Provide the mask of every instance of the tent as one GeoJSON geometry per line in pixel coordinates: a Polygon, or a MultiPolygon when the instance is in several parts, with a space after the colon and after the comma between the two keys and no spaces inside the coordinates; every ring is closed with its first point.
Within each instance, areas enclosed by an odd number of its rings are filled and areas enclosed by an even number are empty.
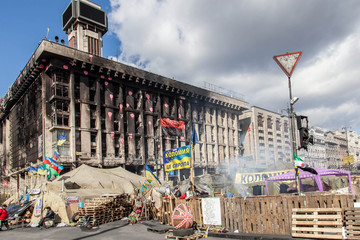
{"type": "Polygon", "coordinates": [[[81,198],[90,198],[97,197],[104,194],[111,193],[118,193],[116,194],[126,193],[132,195],[136,195],[135,189],[142,186],[146,179],[146,178],[130,172],[121,167],[112,168],[108,169],[104,169],[93,167],[84,164],[79,167],[63,175],[52,182],[47,184],[47,190],[63,193],[63,195],[72,196],[78,196],[81,198]],[[62,192],[62,180],[65,179],[65,187],[64,192],[62,192]]]}
{"type": "MultiPolygon", "coordinates": [[[[350,192],[353,193],[351,178],[350,171],[341,170],[327,169],[318,168],[314,168],[318,173],[317,175],[303,170],[299,168],[300,190],[304,190],[302,188],[301,179],[310,178],[314,178],[319,190],[320,191],[324,191],[324,188],[322,184],[321,177],[321,176],[334,175],[347,175],[349,180],[350,192]]],[[[267,194],[269,194],[268,185],[268,181],[284,181],[295,180],[295,170],[276,176],[265,179],[265,183],[267,194]]]]}

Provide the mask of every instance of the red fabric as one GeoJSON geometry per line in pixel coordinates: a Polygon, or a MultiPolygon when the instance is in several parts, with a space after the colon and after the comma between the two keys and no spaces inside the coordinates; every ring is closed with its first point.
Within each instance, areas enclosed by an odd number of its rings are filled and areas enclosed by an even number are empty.
{"type": "Polygon", "coordinates": [[[8,213],[6,209],[0,209],[0,222],[2,220],[6,220],[8,217],[8,213]]]}
{"type": "Polygon", "coordinates": [[[185,125],[183,121],[177,121],[164,118],[159,119],[161,120],[160,122],[162,127],[173,127],[181,130],[182,129],[183,129],[185,125]]]}
{"type": "Polygon", "coordinates": [[[181,198],[179,199],[185,199],[186,198],[186,194],[185,193],[179,197],[181,198]]]}

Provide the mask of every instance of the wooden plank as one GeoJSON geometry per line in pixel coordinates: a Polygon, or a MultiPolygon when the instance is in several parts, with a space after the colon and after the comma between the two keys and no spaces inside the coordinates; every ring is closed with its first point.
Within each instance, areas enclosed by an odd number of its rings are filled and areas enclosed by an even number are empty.
{"type": "MultiPolygon", "coordinates": [[[[316,208],[308,208],[304,209],[294,208],[292,211],[292,225],[291,229],[293,237],[306,237],[326,239],[342,239],[342,225],[343,227],[342,208],[330,208],[326,209],[316,208]],[[330,235],[329,233],[334,233],[334,235],[330,235]]],[[[324,201],[319,200],[318,204],[328,204],[325,206],[331,206],[324,201]]]]}
{"type": "Polygon", "coordinates": [[[320,219],[325,220],[323,219],[336,220],[342,220],[342,219],[341,215],[303,215],[293,214],[292,217],[294,219],[305,219],[311,221],[309,220],[316,219],[320,219]]]}
{"type": "Polygon", "coordinates": [[[322,235],[315,235],[312,233],[309,234],[305,233],[293,233],[293,237],[305,238],[312,239],[316,238],[319,239],[342,239],[342,235],[341,237],[337,235],[330,235],[326,234],[322,235]]]}
{"type": "Polygon", "coordinates": [[[319,226],[326,226],[324,225],[331,226],[339,226],[339,222],[337,221],[303,221],[293,220],[292,223],[294,225],[309,225],[314,226],[312,225],[317,224],[319,226]]]}
{"type": "Polygon", "coordinates": [[[341,211],[341,208],[295,208],[294,207],[293,212],[295,211],[299,213],[314,212],[312,211],[323,212],[328,212],[341,211]]]}
{"type": "Polygon", "coordinates": [[[307,232],[305,231],[312,232],[326,232],[331,233],[329,232],[334,233],[342,233],[342,229],[340,228],[322,228],[306,227],[292,227],[292,231],[303,231],[307,232]]]}

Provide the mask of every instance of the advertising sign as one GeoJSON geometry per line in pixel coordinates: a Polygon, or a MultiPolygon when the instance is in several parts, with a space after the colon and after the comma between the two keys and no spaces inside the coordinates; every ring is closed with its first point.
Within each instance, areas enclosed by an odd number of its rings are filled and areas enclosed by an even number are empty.
{"type": "Polygon", "coordinates": [[[191,158],[191,153],[190,145],[189,145],[175,149],[173,149],[163,152],[165,172],[166,171],[173,171],[179,169],[181,169],[190,168],[191,158]]]}
{"type": "Polygon", "coordinates": [[[348,156],[344,156],[343,158],[344,164],[347,164],[354,163],[354,156],[352,155],[348,156]]]}
{"type": "Polygon", "coordinates": [[[236,174],[235,183],[238,184],[246,184],[260,182],[265,181],[266,178],[275,176],[283,174],[288,172],[292,170],[284,170],[282,171],[265,172],[251,173],[238,173],[236,174]]]}

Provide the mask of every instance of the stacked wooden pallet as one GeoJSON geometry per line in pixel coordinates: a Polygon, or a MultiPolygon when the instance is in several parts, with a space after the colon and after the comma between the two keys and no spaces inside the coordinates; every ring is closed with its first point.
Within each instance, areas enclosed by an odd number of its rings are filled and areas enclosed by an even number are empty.
{"type": "Polygon", "coordinates": [[[344,214],[345,215],[344,217],[347,233],[347,239],[360,239],[360,208],[348,208],[350,209],[345,209],[344,214]]]}
{"type": "Polygon", "coordinates": [[[307,238],[328,239],[343,239],[342,232],[343,223],[342,218],[342,208],[292,208],[292,236],[295,237],[307,238]]]}
{"type": "Polygon", "coordinates": [[[203,233],[195,233],[189,236],[175,236],[172,234],[166,235],[165,238],[171,240],[171,239],[176,240],[197,240],[205,236],[204,235],[203,233]]]}
{"type": "Polygon", "coordinates": [[[125,194],[120,195],[104,195],[99,198],[95,198],[90,201],[85,203],[83,208],[79,208],[80,218],[84,219],[85,215],[90,215],[90,225],[95,226],[102,224],[119,220],[124,217],[128,216],[131,212],[133,208],[133,204],[131,200],[129,195],[125,194]]]}

